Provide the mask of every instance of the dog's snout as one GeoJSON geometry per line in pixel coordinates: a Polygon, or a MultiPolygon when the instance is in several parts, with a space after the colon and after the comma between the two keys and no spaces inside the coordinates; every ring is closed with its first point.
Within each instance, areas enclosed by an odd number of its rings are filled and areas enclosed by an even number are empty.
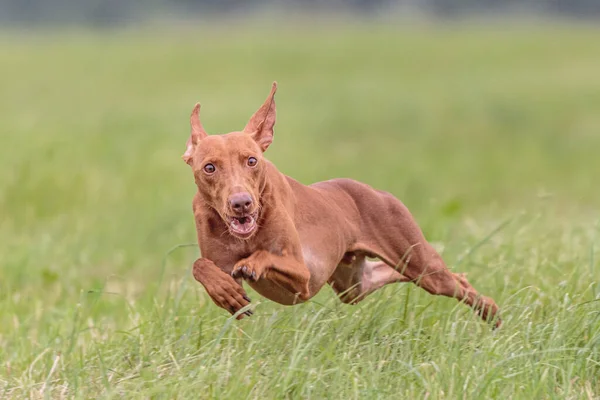
{"type": "Polygon", "coordinates": [[[245,192],[235,193],[229,197],[229,203],[232,210],[237,213],[245,213],[250,211],[252,207],[253,202],[252,198],[249,193],[245,192]]]}

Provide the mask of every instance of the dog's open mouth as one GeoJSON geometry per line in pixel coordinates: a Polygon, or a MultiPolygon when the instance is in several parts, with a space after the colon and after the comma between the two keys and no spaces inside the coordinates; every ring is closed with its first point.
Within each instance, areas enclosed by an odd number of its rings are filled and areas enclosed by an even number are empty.
{"type": "Polygon", "coordinates": [[[243,237],[249,237],[253,233],[257,226],[256,221],[257,217],[257,213],[253,213],[242,216],[230,217],[229,225],[231,232],[238,236],[243,237]]]}

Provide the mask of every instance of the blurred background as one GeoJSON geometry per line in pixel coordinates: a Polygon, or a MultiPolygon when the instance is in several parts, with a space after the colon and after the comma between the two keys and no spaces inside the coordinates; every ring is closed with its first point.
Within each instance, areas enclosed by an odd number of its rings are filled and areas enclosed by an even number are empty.
{"type": "Polygon", "coordinates": [[[440,0],[146,0],[91,0],[83,2],[75,0],[3,0],[0,4],[0,22],[13,25],[29,24],[53,25],[66,23],[79,25],[86,24],[98,27],[109,27],[139,23],[155,18],[162,19],[167,16],[179,19],[184,18],[236,16],[243,17],[260,15],[265,12],[296,12],[311,14],[327,12],[333,14],[349,14],[359,17],[369,17],[393,14],[393,17],[414,15],[443,18],[453,18],[465,16],[521,17],[526,16],[565,17],[591,19],[600,16],[600,4],[595,0],[440,0]]]}
{"type": "MultiPolygon", "coordinates": [[[[272,81],[278,80],[278,115],[274,143],[265,155],[283,172],[306,184],[335,177],[350,177],[395,194],[408,206],[425,232],[451,266],[466,272],[479,291],[495,298],[519,327],[543,326],[549,314],[570,316],[563,299],[593,300],[598,294],[598,231],[600,123],[600,4],[597,0],[474,1],[462,0],[298,0],[294,1],[106,0],[0,0],[0,388],[7,396],[40,391],[40,382],[55,382],[56,394],[89,380],[92,395],[103,388],[105,363],[120,372],[130,368],[121,356],[125,330],[131,339],[146,327],[145,340],[158,348],[184,332],[216,336],[227,316],[211,303],[189,272],[198,253],[190,203],[195,190],[193,176],[181,158],[189,132],[189,114],[196,101],[202,102],[202,122],[210,134],[240,129],[267,96],[272,81]],[[520,303],[542,307],[531,315],[512,304],[520,303]],[[179,317],[182,325],[159,324],[179,317]],[[55,353],[64,358],[53,371],[55,353]]],[[[345,308],[337,315],[359,314],[379,303],[409,305],[398,325],[414,314],[433,324],[453,313],[455,304],[400,285],[387,288],[351,310],[345,308]]],[[[326,288],[313,303],[291,309],[263,302],[259,316],[243,328],[258,335],[267,318],[290,318],[334,297],[326,288]]],[[[566,327],[583,326],[577,321],[564,319],[566,327]]],[[[376,318],[396,318],[393,309],[376,318]]],[[[177,353],[192,345],[178,341],[177,353]]],[[[222,364],[234,374],[239,364],[222,364]]],[[[579,333],[564,337],[583,341],[579,333]]],[[[595,372],[582,364],[581,371],[595,372]]]]}

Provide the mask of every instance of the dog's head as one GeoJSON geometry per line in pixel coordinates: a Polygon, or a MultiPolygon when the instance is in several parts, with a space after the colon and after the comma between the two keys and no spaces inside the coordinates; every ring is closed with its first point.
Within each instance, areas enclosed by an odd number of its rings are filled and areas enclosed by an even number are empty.
{"type": "Polygon", "coordinates": [[[227,225],[231,234],[242,239],[250,238],[257,229],[257,222],[261,208],[260,193],[265,181],[265,167],[262,153],[269,147],[273,139],[273,130],[276,119],[276,109],[274,99],[277,85],[274,81],[269,95],[264,103],[251,118],[243,130],[221,135],[208,136],[199,119],[200,104],[196,104],[191,115],[191,135],[187,142],[187,148],[182,158],[192,168],[199,193],[205,203],[216,211],[227,225]]]}

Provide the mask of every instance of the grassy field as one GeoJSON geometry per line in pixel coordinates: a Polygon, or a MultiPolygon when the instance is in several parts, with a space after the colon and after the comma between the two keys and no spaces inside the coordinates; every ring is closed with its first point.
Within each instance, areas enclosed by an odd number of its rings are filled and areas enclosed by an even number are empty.
{"type": "Polygon", "coordinates": [[[0,36],[0,398],[252,398],[561,399],[600,398],[600,29],[566,26],[479,26],[390,28],[360,25],[305,29],[290,26],[273,35],[264,28],[227,26],[162,32],[146,30],[116,34],[66,33],[0,36]],[[358,179],[397,195],[411,209],[427,235],[453,269],[467,273],[475,288],[497,300],[503,311],[504,327],[494,332],[455,300],[434,297],[411,285],[388,286],[356,306],[341,305],[328,287],[307,304],[291,307],[276,305],[250,291],[256,315],[237,323],[215,306],[189,272],[198,252],[191,211],[194,182],[189,169],[180,159],[189,132],[188,115],[194,103],[201,100],[204,125],[213,134],[239,129],[267,95],[272,80],[279,81],[276,139],[266,155],[285,173],[305,183],[342,176],[358,179]]]}

